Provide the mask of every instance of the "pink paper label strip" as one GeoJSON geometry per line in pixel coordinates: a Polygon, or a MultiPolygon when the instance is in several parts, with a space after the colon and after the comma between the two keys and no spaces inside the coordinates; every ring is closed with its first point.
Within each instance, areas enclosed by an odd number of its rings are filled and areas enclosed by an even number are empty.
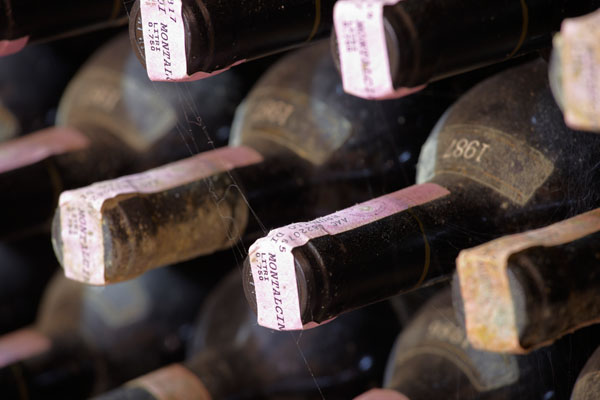
{"type": "Polygon", "coordinates": [[[372,389],[369,391],[364,393],[359,396],[354,398],[354,400],[410,400],[406,396],[400,393],[393,390],[387,389],[372,389]]]}
{"type": "Polygon", "coordinates": [[[185,31],[182,13],[182,0],[143,0],[139,3],[142,20],[145,58],[148,77],[153,81],[192,81],[202,79],[219,74],[234,66],[244,62],[246,60],[241,60],[228,67],[208,73],[199,71],[191,75],[187,74],[187,62],[185,40],[185,31]]]}
{"type": "Polygon", "coordinates": [[[212,398],[206,387],[195,374],[180,364],[174,364],[162,368],[129,382],[126,386],[135,387],[140,387],[151,393],[154,398],[158,400],[211,400],[212,398]]]}
{"type": "Polygon", "coordinates": [[[68,278],[90,284],[101,285],[105,284],[105,273],[101,210],[105,201],[120,195],[135,193],[152,193],[166,190],[204,178],[214,174],[257,163],[263,160],[262,156],[251,148],[243,147],[228,147],[207,152],[148,171],[98,183],[82,188],[63,192],[59,199],[61,231],[61,236],[63,243],[63,267],[68,278]]]}
{"type": "Polygon", "coordinates": [[[402,97],[418,91],[425,87],[394,89],[391,75],[389,59],[384,31],[383,6],[396,4],[400,0],[338,0],[334,8],[334,24],[338,42],[338,49],[344,90],[348,93],[366,99],[386,99],[402,97]]]}
{"type": "Polygon", "coordinates": [[[0,337],[0,368],[18,361],[24,360],[46,351],[50,348],[52,344],[49,338],[33,329],[24,328],[11,333],[6,334],[0,337]]]}
{"type": "Polygon", "coordinates": [[[70,128],[62,127],[54,127],[46,129],[0,144],[0,173],[2,173],[33,164],[53,155],[57,155],[86,148],[89,144],[89,139],[78,131],[70,128]]]}
{"type": "Polygon", "coordinates": [[[292,224],[272,231],[265,237],[258,240],[250,247],[249,257],[254,281],[259,325],[276,330],[299,330],[315,327],[314,323],[302,324],[295,271],[295,265],[292,250],[307,243],[311,239],[327,235],[333,235],[348,231],[389,216],[414,206],[426,203],[449,194],[448,190],[436,184],[427,183],[420,185],[416,185],[354,206],[310,222],[292,224]]]}
{"type": "Polygon", "coordinates": [[[29,38],[28,36],[17,39],[11,40],[0,40],[0,57],[10,55],[16,53],[20,51],[27,45],[29,38]]]}

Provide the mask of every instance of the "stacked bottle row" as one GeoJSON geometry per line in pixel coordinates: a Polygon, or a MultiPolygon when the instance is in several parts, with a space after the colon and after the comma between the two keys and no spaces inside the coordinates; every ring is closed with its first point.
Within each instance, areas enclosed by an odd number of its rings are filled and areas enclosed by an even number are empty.
{"type": "Polygon", "coordinates": [[[34,0],[7,0],[0,7],[0,56],[19,51],[29,43],[36,43],[129,23],[130,38],[138,58],[147,69],[151,80],[170,81],[201,79],[215,75],[244,62],[301,46],[330,35],[345,91],[362,98],[379,99],[404,96],[419,90],[430,82],[536,51],[545,51],[564,19],[569,19],[555,39],[555,60],[564,75],[557,79],[558,86],[566,86],[565,113],[571,127],[598,130],[600,125],[593,112],[597,107],[597,74],[593,65],[597,63],[598,16],[581,17],[600,8],[599,0],[509,0],[489,2],[466,0],[425,1],[413,0],[364,1],[360,0],[285,0],[251,1],[240,7],[232,2],[217,2],[209,0],[137,0],[133,1],[95,0],[84,7],[74,0],[61,0],[50,5],[34,0]]]}
{"type": "MultiPolygon", "coordinates": [[[[154,239],[154,246],[141,239],[139,248],[152,253],[144,259],[139,257],[131,239],[122,239],[123,248],[110,244],[115,254],[131,255],[134,262],[128,270],[112,260],[104,264],[123,275],[114,277],[107,268],[106,281],[130,279],[149,269],[232,246],[238,253],[222,252],[173,267],[158,269],[131,281],[98,289],[67,280],[58,273],[46,289],[36,323],[1,337],[0,391],[8,398],[83,398],[102,392],[159,367],[183,359],[185,343],[209,335],[206,346],[212,355],[193,364],[215,375],[214,398],[233,392],[250,390],[240,373],[259,361],[270,346],[276,346],[272,362],[274,377],[256,370],[255,394],[267,390],[301,398],[321,392],[349,398],[379,383],[384,361],[399,324],[389,306],[378,305],[369,312],[354,314],[304,338],[305,346],[285,333],[274,336],[272,332],[256,325],[243,293],[239,271],[235,271],[226,284],[226,301],[213,302],[211,314],[221,314],[222,303],[239,314],[227,324],[220,315],[210,317],[192,330],[193,322],[210,286],[236,264],[235,255],[245,250],[238,240],[249,242],[263,233],[261,224],[278,225],[301,215],[312,218],[353,202],[412,183],[416,154],[438,115],[470,84],[439,84],[440,100],[430,104],[431,92],[427,96],[383,104],[356,99],[342,93],[326,42],[273,67],[238,109],[229,148],[202,151],[225,144],[234,111],[256,71],[236,70],[202,82],[155,87],[146,79],[122,35],[98,51],[81,69],[67,87],[58,106],[56,126],[2,143],[0,157],[6,166],[0,180],[6,186],[4,240],[11,251],[27,246],[34,231],[47,248],[49,231],[53,232],[56,252],[66,269],[67,242],[61,221],[70,210],[60,200],[71,189],[127,172],[135,172],[195,153],[201,154],[156,169],[94,184],[126,193],[124,200],[140,197],[134,189],[141,188],[159,196],[142,205],[130,205],[124,220],[147,217],[146,225],[133,220],[132,230],[149,227],[151,231],[162,223],[157,216],[169,203],[173,217],[162,220],[169,231],[154,239]],[[291,204],[301,196],[309,202],[304,209],[278,213],[272,220],[264,217],[274,204],[291,204]],[[244,329],[257,330],[224,359],[216,349],[230,347],[244,329]],[[296,363],[287,384],[278,383],[280,364],[294,359],[296,363]],[[399,144],[390,133],[401,127],[412,134],[399,144]],[[370,346],[371,326],[378,327],[380,346],[370,346]],[[165,170],[167,189],[152,177],[165,170]],[[233,204],[229,225],[225,197],[219,198],[219,190],[233,204]],[[248,356],[243,352],[257,341],[264,343],[248,356]],[[307,69],[297,77],[293,69],[300,61],[307,69]],[[240,364],[227,375],[227,364],[233,360],[240,364]],[[24,218],[14,210],[35,210],[24,218]],[[321,359],[325,349],[332,351],[330,360],[321,359]],[[213,372],[215,357],[223,365],[213,372]],[[148,175],[147,185],[135,185],[148,175]],[[182,240],[188,233],[192,230],[188,244],[182,240]],[[179,197],[185,207],[172,203],[179,197]],[[312,84],[321,88],[314,96],[312,84]],[[153,204],[164,196],[165,204],[153,204]],[[379,117],[386,123],[375,126],[379,117]],[[234,184],[240,186],[227,195],[234,184]]],[[[67,226],[78,233],[77,239],[92,241],[86,227],[72,225],[81,221],[79,213],[67,226]]],[[[38,271],[24,272],[20,294],[32,290],[31,276],[41,279],[38,271]]],[[[34,264],[57,264],[49,256],[34,264]]],[[[192,345],[189,354],[200,353],[200,345],[192,345]]],[[[6,299],[6,309],[20,315],[6,299]]],[[[13,330],[25,322],[11,320],[13,330]]],[[[41,289],[54,269],[49,267],[41,289]]]]}
{"type": "MultiPolygon", "coordinates": [[[[269,4],[254,8],[252,18],[228,10],[228,6],[190,1],[136,2],[130,12],[134,52],[123,35],[97,51],[66,86],[52,124],[48,117],[57,88],[47,88],[33,108],[2,99],[7,141],[0,145],[1,237],[6,253],[6,298],[0,298],[4,336],[0,340],[0,391],[9,398],[84,398],[97,395],[104,399],[351,398],[381,384],[386,358],[385,387],[361,395],[366,399],[463,397],[468,398],[594,398],[597,337],[597,304],[595,290],[596,235],[600,227],[596,157],[600,139],[595,133],[571,130],[567,125],[593,130],[594,117],[569,114],[569,57],[572,28],[560,33],[550,72],[546,61],[531,57],[447,79],[440,78],[544,47],[562,19],[592,11],[598,4],[587,1],[554,4],[507,4],[497,10],[498,29],[508,29],[488,52],[448,51],[403,38],[429,29],[422,15],[435,16],[431,4],[403,2],[368,6],[370,16],[386,27],[380,46],[386,50],[389,77],[377,69],[360,78],[345,73],[357,53],[365,66],[363,39],[351,36],[369,25],[356,2],[269,4]],[[263,64],[252,63],[223,71],[236,64],[328,35],[335,24],[332,46],[323,41],[283,57],[259,77],[263,64]],[[394,53],[396,42],[412,43],[415,60],[394,53]],[[57,264],[49,248],[50,236],[56,257],[63,270],[46,286],[57,264]],[[509,38],[516,20],[522,23],[516,47],[509,38]],[[36,323],[30,325],[39,297],[46,290],[36,323]],[[279,30],[289,33],[267,41],[264,36],[279,30]],[[453,289],[434,286],[453,277],[453,289]],[[143,62],[151,79],[180,82],[152,83],[137,58],[143,62]],[[250,29],[260,19],[264,31],[250,29]],[[408,19],[415,29],[404,33],[408,19]],[[22,126],[26,135],[13,139],[22,126]],[[348,89],[358,79],[360,88],[348,89]]],[[[476,38],[474,30],[444,32],[441,21],[436,23],[449,42],[476,38]]],[[[456,2],[451,7],[469,7],[479,21],[487,15],[480,5],[456,2]]],[[[30,47],[3,60],[13,61],[38,48],[30,47]]]]}

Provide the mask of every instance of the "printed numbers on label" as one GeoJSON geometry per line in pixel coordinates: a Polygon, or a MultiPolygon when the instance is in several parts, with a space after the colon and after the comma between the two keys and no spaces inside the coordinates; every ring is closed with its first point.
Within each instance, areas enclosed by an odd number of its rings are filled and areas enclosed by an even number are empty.
{"type": "Polygon", "coordinates": [[[269,281],[267,262],[268,253],[258,253],[258,251],[255,255],[256,259],[259,260],[260,264],[259,263],[258,270],[259,280],[262,281],[269,281]]]}
{"type": "Polygon", "coordinates": [[[304,227],[300,227],[297,229],[299,230],[294,232],[295,237],[297,238],[301,237],[301,233],[303,235],[312,232],[321,230],[325,230],[321,224],[311,224],[313,225],[302,226],[304,227]]]}
{"type": "Polygon", "coordinates": [[[453,139],[449,147],[443,155],[442,159],[451,158],[463,158],[469,160],[474,158],[476,162],[480,162],[485,152],[490,148],[489,144],[481,142],[477,140],[469,140],[465,138],[453,139]]]}
{"type": "Polygon", "coordinates": [[[158,27],[158,23],[154,22],[148,22],[148,26],[151,30],[149,34],[150,42],[149,40],[148,46],[150,47],[151,51],[155,52],[160,51],[161,43],[160,44],[160,39],[158,27]]]}

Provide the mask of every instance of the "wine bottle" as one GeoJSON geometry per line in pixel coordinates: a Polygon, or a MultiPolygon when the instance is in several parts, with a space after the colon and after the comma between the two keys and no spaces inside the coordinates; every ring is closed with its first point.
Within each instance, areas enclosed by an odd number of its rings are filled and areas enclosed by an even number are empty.
{"type": "Polygon", "coordinates": [[[253,314],[244,299],[239,271],[235,270],[214,291],[205,302],[195,327],[188,360],[183,364],[175,364],[136,379],[122,387],[97,398],[104,400],[129,399],[170,399],[174,398],[223,399],[243,398],[298,399],[350,398],[381,380],[386,357],[398,328],[398,323],[389,305],[385,303],[347,315],[320,328],[297,337],[290,333],[274,332],[256,325],[253,320],[253,314]]]}
{"type": "Polygon", "coordinates": [[[223,127],[228,130],[237,104],[244,94],[242,78],[233,73],[205,82],[196,82],[168,87],[150,82],[132,55],[126,35],[122,35],[101,48],[80,71],[68,86],[58,109],[58,126],[0,145],[0,187],[3,194],[0,204],[3,211],[0,237],[21,236],[40,229],[47,230],[60,193],[64,190],[85,186],[93,182],[122,175],[145,166],[174,160],[222,144],[225,140],[217,138],[215,131],[223,127]],[[175,138],[183,138],[173,151],[155,150],[152,145],[176,144],[175,138]],[[209,98],[211,104],[201,108],[200,99],[209,98]]]}
{"type": "Polygon", "coordinates": [[[333,40],[336,44],[345,90],[349,93],[366,98],[381,98],[407,95],[419,89],[428,82],[550,46],[553,31],[557,31],[563,18],[585,14],[600,7],[599,0],[514,0],[492,1],[460,0],[397,0],[371,1],[343,0],[336,3],[334,10],[335,36],[333,40]]]}
{"type": "Polygon", "coordinates": [[[598,373],[600,369],[600,348],[594,352],[580,372],[571,395],[570,400],[592,400],[598,397],[598,393],[600,393],[600,387],[598,377],[598,373]]]}
{"type": "Polygon", "coordinates": [[[128,146],[142,153],[141,167],[149,168],[176,160],[226,144],[235,110],[249,89],[254,77],[247,74],[231,72],[209,82],[196,82],[172,84],[154,83],[149,80],[144,70],[137,61],[126,34],[121,34],[95,53],[93,57],[84,65],[69,85],[61,99],[57,116],[57,124],[64,126],[77,126],[90,123],[103,127],[126,142],[128,146]]]}
{"type": "Polygon", "coordinates": [[[45,286],[58,266],[49,239],[47,235],[38,235],[16,242],[0,242],[0,292],[0,335],[33,323],[45,286]]]}
{"type": "Polygon", "coordinates": [[[455,259],[461,249],[472,247],[501,235],[538,227],[593,208],[599,201],[594,182],[599,179],[595,152],[600,145],[598,135],[572,131],[566,128],[546,82],[547,64],[540,60],[502,73],[481,83],[461,98],[440,120],[422,150],[417,177],[420,184],[372,200],[310,222],[294,224],[274,230],[251,246],[245,265],[245,287],[249,303],[257,310],[259,323],[274,329],[302,329],[304,324],[328,320],[342,313],[396,294],[447,278],[453,272],[455,259]],[[284,287],[281,297],[272,295],[284,287]]]}
{"type": "Polygon", "coordinates": [[[344,94],[328,52],[327,42],[290,55],[275,65],[262,77],[236,113],[229,148],[209,152],[137,175],[132,175],[63,193],[54,221],[53,238],[58,257],[69,278],[95,284],[102,284],[131,278],[145,270],[229,247],[247,235],[263,234],[262,228],[288,223],[300,216],[315,217],[368,197],[410,184],[414,171],[414,157],[435,119],[458,94],[450,85],[441,86],[414,98],[388,102],[369,102],[344,94]],[[85,243],[80,241],[79,228],[87,230],[85,243]],[[84,216],[81,223],[77,223],[77,215],[84,216]]]}
{"type": "Polygon", "coordinates": [[[64,0],[48,2],[42,2],[35,0],[5,0],[0,5],[0,56],[7,55],[20,51],[29,43],[39,43],[84,33],[99,29],[123,25],[127,23],[127,15],[126,2],[119,0],[90,0],[83,2],[72,0],[64,0]]]}
{"type": "Polygon", "coordinates": [[[176,266],[153,271],[138,279],[104,288],[96,288],[66,279],[62,274],[56,276],[45,293],[38,319],[34,326],[0,337],[0,390],[4,398],[46,399],[51,398],[83,398],[91,394],[105,391],[139,375],[170,363],[182,360],[188,336],[199,306],[214,283],[227,269],[223,266],[232,265],[229,254],[215,257],[212,271],[198,276],[196,265],[176,266]]]}
{"type": "Polygon", "coordinates": [[[0,142],[10,139],[22,134],[47,127],[53,123],[53,117],[59,98],[71,75],[71,63],[47,45],[39,45],[17,54],[11,56],[0,58],[0,142]]]}
{"type": "Polygon", "coordinates": [[[521,353],[549,344],[561,336],[584,326],[598,322],[600,314],[600,299],[597,295],[600,279],[593,266],[597,263],[597,254],[600,247],[600,208],[540,229],[506,236],[460,253],[456,263],[458,279],[454,288],[465,304],[466,330],[473,346],[482,350],[521,353]]]}
{"type": "Polygon", "coordinates": [[[384,381],[385,391],[377,391],[360,396],[356,400],[394,400],[398,399],[423,400],[447,398],[482,400],[536,399],[567,399],[574,384],[577,372],[583,366],[597,341],[597,329],[579,332],[556,343],[552,346],[524,355],[514,355],[481,351],[473,348],[467,339],[463,325],[457,319],[452,305],[450,288],[446,288],[427,303],[411,323],[399,335],[389,358],[384,381]]]}
{"type": "Polygon", "coordinates": [[[600,132],[600,69],[597,64],[600,59],[600,9],[586,16],[563,20],[560,33],[556,34],[553,40],[554,48],[552,54],[549,75],[552,90],[555,97],[564,114],[566,124],[572,128],[591,131],[600,132]]]}
{"type": "Polygon", "coordinates": [[[200,0],[190,0],[160,1],[136,0],[130,12],[130,37],[139,59],[145,66],[151,80],[159,81],[197,80],[217,74],[243,62],[303,45],[329,34],[333,22],[332,17],[334,0],[286,0],[252,1],[241,5],[234,2],[224,2],[200,0]]]}

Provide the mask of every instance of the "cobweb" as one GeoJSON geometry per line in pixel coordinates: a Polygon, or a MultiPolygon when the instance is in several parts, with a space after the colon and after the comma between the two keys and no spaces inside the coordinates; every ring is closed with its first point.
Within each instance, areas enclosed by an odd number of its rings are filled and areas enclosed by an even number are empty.
{"type": "MultiPolygon", "coordinates": [[[[186,147],[190,157],[200,153],[202,148],[209,148],[216,149],[215,143],[202,118],[202,108],[198,101],[191,93],[188,86],[178,83],[173,83],[177,90],[179,98],[179,103],[184,105],[182,114],[184,118],[178,118],[176,128],[177,133],[181,139],[181,145],[186,147]],[[199,127],[208,146],[200,145],[194,133],[199,127]]],[[[234,227],[228,233],[228,240],[235,243],[232,248],[240,274],[242,273],[242,264],[247,255],[247,249],[251,243],[245,243],[239,227],[228,222],[232,218],[223,213],[219,215],[228,226],[234,227]],[[243,238],[239,241],[235,241],[234,238],[243,238]]],[[[294,343],[321,398],[325,400],[323,393],[308,361],[299,343],[303,333],[286,332],[294,343]]],[[[242,191],[229,171],[227,173],[233,183],[229,186],[227,190],[237,191],[244,200],[252,218],[256,221],[262,233],[266,235],[268,231],[242,191]]],[[[213,198],[218,207],[220,197],[214,189],[212,182],[208,179],[204,179],[204,183],[208,186],[209,192],[213,194],[213,198]]],[[[135,0],[123,0],[125,6],[128,11],[135,0]]],[[[161,88],[153,83],[154,89],[159,97],[161,88]]]]}

